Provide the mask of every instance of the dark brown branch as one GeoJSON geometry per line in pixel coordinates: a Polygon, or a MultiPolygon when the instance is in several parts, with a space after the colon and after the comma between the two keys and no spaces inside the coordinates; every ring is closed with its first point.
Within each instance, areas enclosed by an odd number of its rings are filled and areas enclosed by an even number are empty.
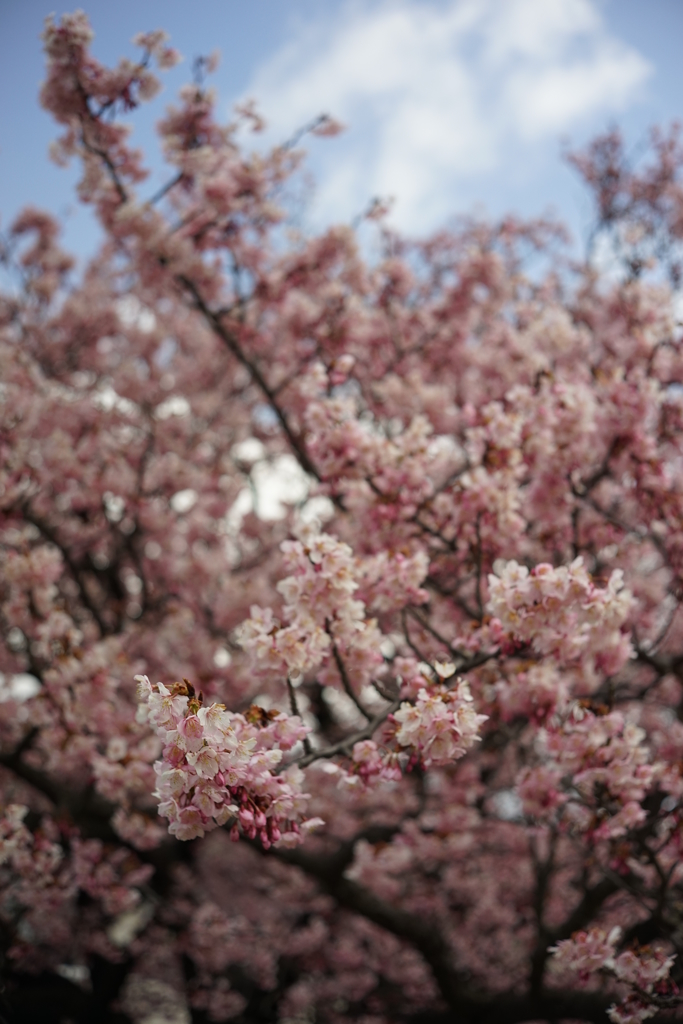
{"type": "MultiPolygon", "coordinates": [[[[290,678],[288,676],[287,681],[287,686],[290,704],[290,712],[292,716],[302,717],[299,709],[295,690],[290,678]]],[[[312,753],[311,743],[306,735],[303,740],[303,745],[306,756],[312,753]]]]}
{"type": "Polygon", "coordinates": [[[475,527],[477,541],[475,559],[476,566],[475,583],[475,591],[479,622],[482,623],[484,616],[484,607],[482,593],[482,572],[483,554],[481,536],[481,514],[477,514],[475,527]]]}
{"type": "Polygon", "coordinates": [[[353,689],[345,666],[337,647],[335,639],[329,627],[329,622],[326,622],[326,630],[331,641],[333,655],[342,683],[344,690],[361,714],[365,717],[367,721],[372,721],[373,716],[364,707],[353,689]]]}
{"type": "Polygon", "coordinates": [[[564,923],[549,933],[549,944],[568,938],[575,932],[590,922],[607,899],[619,890],[618,884],[612,878],[604,878],[586,891],[581,901],[564,922],[564,923]]]}
{"type": "Polygon", "coordinates": [[[387,829],[377,828],[367,830],[340,846],[333,854],[315,854],[301,848],[290,850],[275,850],[273,855],[286,863],[296,866],[315,879],[342,907],[357,913],[407,942],[419,951],[430,967],[444,1000],[450,1005],[456,1003],[460,995],[460,980],[454,967],[452,954],[448,944],[435,922],[409,912],[395,905],[386,903],[370,891],[344,876],[344,872],[352,861],[356,842],[362,838],[369,842],[386,841],[399,829],[393,826],[387,829]]]}
{"type": "MultiPolygon", "coordinates": [[[[465,673],[483,664],[487,661],[495,657],[500,653],[498,649],[490,652],[481,652],[468,658],[465,654],[450,642],[427,621],[423,618],[413,606],[407,606],[405,611],[427,632],[450,651],[453,656],[462,660],[456,666],[456,670],[461,673],[465,673]]],[[[410,642],[406,636],[407,641],[411,647],[410,642]]]]}
{"type": "MultiPolygon", "coordinates": [[[[97,117],[88,108],[88,122],[84,117],[80,117],[81,127],[81,143],[86,151],[100,158],[108,170],[112,182],[122,204],[128,202],[128,195],[120,179],[116,168],[111,158],[107,152],[87,140],[85,131],[86,125],[93,126],[97,124],[97,117]]],[[[77,82],[77,88],[84,100],[87,109],[87,95],[80,82],[77,82]]]]}
{"type": "Polygon", "coordinates": [[[275,393],[268,384],[256,363],[247,357],[234,334],[223,325],[219,316],[210,309],[202,297],[195,283],[185,275],[178,275],[178,281],[190,295],[195,306],[202,314],[211,328],[224,343],[235,357],[249,372],[252,378],[263,393],[276,416],[285,435],[303,470],[317,480],[321,480],[320,474],[306,452],[303,440],[292,428],[284,412],[277,401],[275,393]]]}
{"type": "Polygon", "coordinates": [[[344,873],[352,861],[355,844],[362,838],[369,842],[388,841],[399,829],[397,826],[369,829],[341,845],[331,854],[315,854],[301,848],[290,850],[271,849],[267,854],[298,868],[317,881],[343,908],[358,914],[411,945],[423,958],[431,970],[442,997],[449,1008],[449,1014],[417,1014],[410,1019],[415,1024],[460,1024],[521,1024],[526,1021],[571,1019],[607,1024],[606,1011],[612,1000],[599,994],[544,990],[522,995],[518,993],[500,993],[491,998],[468,988],[465,977],[458,970],[448,942],[435,921],[387,903],[357,883],[344,877],[344,873]]]}
{"type": "Polygon", "coordinates": [[[183,172],[179,172],[172,178],[147,200],[146,205],[151,206],[155,205],[158,202],[176,185],[180,183],[183,178],[183,172]]]}
{"type": "Polygon", "coordinates": [[[309,754],[296,760],[295,763],[304,768],[319,759],[327,759],[342,753],[350,754],[354,744],[363,740],[371,738],[376,730],[387,718],[391,714],[399,708],[400,701],[396,700],[383,711],[369,722],[366,727],[321,750],[314,750],[309,754]]]}
{"type": "Polygon", "coordinates": [[[429,664],[428,658],[419,649],[410,636],[407,620],[407,614],[410,609],[404,608],[401,612],[401,622],[405,640],[407,645],[413,652],[419,660],[429,664]]]}
{"type": "Polygon", "coordinates": [[[542,989],[544,970],[548,955],[548,932],[544,924],[544,915],[546,899],[554,867],[557,835],[553,832],[550,838],[550,850],[545,861],[539,856],[534,838],[530,837],[529,846],[536,873],[536,883],[533,901],[533,908],[536,919],[537,935],[537,941],[531,961],[530,987],[532,992],[538,992],[542,989]]]}
{"type": "Polygon", "coordinates": [[[427,632],[451,653],[456,654],[460,653],[457,648],[427,621],[420,615],[416,608],[412,606],[406,606],[406,614],[411,616],[427,632]]]}
{"type": "Polygon", "coordinates": [[[59,540],[55,531],[48,524],[29,509],[28,505],[24,505],[22,510],[26,520],[38,529],[42,535],[60,551],[62,557],[79,589],[79,593],[83,604],[92,615],[98,626],[103,637],[112,632],[106,623],[99,608],[88,592],[81,568],[72,557],[69,551],[59,540]]]}

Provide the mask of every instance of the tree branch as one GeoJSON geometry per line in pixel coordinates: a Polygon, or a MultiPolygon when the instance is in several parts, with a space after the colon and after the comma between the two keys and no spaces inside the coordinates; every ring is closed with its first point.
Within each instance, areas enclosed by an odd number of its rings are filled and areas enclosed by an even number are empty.
{"type": "Polygon", "coordinates": [[[283,431],[303,470],[315,479],[321,482],[321,476],[305,450],[303,439],[292,428],[284,412],[278,403],[274,391],[268,384],[256,363],[249,359],[242,349],[235,335],[222,324],[220,316],[211,310],[202,297],[195,283],[185,275],[181,274],[177,278],[179,282],[190,295],[196,308],[200,311],[211,328],[224,343],[239,362],[246,368],[274,411],[283,431]]]}
{"type": "Polygon", "coordinates": [[[347,671],[337,647],[335,639],[330,629],[328,620],[326,623],[326,631],[331,640],[333,656],[341,679],[344,690],[349,698],[350,698],[360,713],[364,716],[367,721],[372,721],[373,717],[365,708],[351,686],[351,683],[347,671]]]}
{"type": "Polygon", "coordinates": [[[342,753],[350,754],[354,743],[371,738],[374,733],[390,714],[397,710],[401,702],[397,700],[390,704],[387,708],[369,722],[366,727],[321,750],[314,750],[310,753],[294,761],[303,769],[318,759],[328,759],[342,753]]]}
{"type": "Polygon", "coordinates": [[[419,951],[431,969],[442,996],[448,1005],[454,1005],[461,998],[461,980],[453,965],[452,951],[436,923],[384,901],[354,881],[344,877],[344,872],[353,860],[355,844],[361,839],[371,842],[387,841],[400,829],[399,825],[366,830],[343,844],[332,855],[314,854],[301,848],[290,850],[273,849],[269,855],[299,868],[318,881],[325,890],[336,899],[340,906],[357,913],[407,942],[419,951]]]}

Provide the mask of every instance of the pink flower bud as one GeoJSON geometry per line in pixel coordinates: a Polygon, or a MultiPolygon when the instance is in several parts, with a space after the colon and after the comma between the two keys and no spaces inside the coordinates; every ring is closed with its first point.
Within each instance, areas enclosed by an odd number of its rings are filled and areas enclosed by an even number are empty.
{"type": "Polygon", "coordinates": [[[239,818],[240,822],[245,829],[251,826],[254,821],[254,815],[251,809],[245,806],[239,809],[239,818]]]}

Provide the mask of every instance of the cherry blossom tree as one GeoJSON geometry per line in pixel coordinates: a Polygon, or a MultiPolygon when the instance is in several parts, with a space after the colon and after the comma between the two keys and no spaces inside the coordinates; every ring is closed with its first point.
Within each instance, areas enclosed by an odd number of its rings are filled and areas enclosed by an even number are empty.
{"type": "MultiPolygon", "coordinates": [[[[630,168],[615,134],[573,159],[597,198],[595,260],[572,261],[560,228],[547,222],[462,223],[423,242],[401,240],[371,204],[363,231],[375,231],[379,255],[368,261],[353,229],[338,225],[313,238],[293,229],[287,209],[302,156],[297,141],[253,153],[239,132],[262,124],[249,104],[227,126],[216,119],[206,60],[158,125],[169,182],[150,195],[143,161],[120,118],[158,91],[156,74],[179,59],[160,31],[136,37],[140,56],[107,69],[92,56],[90,23],[81,11],[45,25],[47,76],[40,98],[60,127],[53,158],[80,163],[79,199],[97,215],[105,241],[79,277],[59,244],[57,223],[36,208],[23,211],[4,236],[0,326],[1,792],[2,1024],[89,1022],[463,1022],[584,1021],[626,1024],[677,1017],[683,940],[683,352],[675,301],[683,218],[682,153],[677,134],[655,136],[649,162],[630,168]]],[[[339,127],[326,115],[308,126],[313,134],[333,134],[339,127]]]]}

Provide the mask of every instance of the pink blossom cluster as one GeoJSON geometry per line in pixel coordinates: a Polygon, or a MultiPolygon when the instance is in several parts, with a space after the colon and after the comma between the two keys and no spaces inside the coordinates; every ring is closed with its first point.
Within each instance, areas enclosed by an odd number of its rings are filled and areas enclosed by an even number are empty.
{"type": "Polygon", "coordinates": [[[367,785],[376,783],[381,779],[392,782],[400,781],[401,773],[396,755],[382,749],[373,740],[363,740],[354,744],[351,758],[352,766],[351,771],[347,776],[346,783],[352,785],[354,780],[360,780],[367,785]]]}
{"type": "Polygon", "coordinates": [[[8,950],[10,959],[24,969],[33,970],[40,969],[59,955],[66,955],[74,940],[109,953],[111,948],[106,935],[107,921],[131,910],[140,904],[144,887],[153,873],[151,865],[139,864],[124,847],[112,849],[97,839],[83,839],[77,833],[65,834],[51,818],[44,817],[38,830],[32,831],[23,823],[30,808],[13,803],[6,808],[0,822],[0,919],[9,932],[15,931],[15,940],[8,950]],[[76,937],[70,936],[67,923],[82,892],[98,907],[98,913],[88,923],[87,931],[76,937]]]}
{"type": "Polygon", "coordinates": [[[56,584],[63,572],[63,559],[57,549],[53,546],[42,544],[23,551],[4,550],[2,554],[2,571],[6,585],[10,590],[9,599],[6,604],[6,612],[13,621],[28,625],[30,615],[28,606],[31,601],[42,617],[47,617],[53,610],[58,591],[56,584]]]}
{"type": "Polygon", "coordinates": [[[432,478],[437,475],[444,460],[433,440],[433,427],[424,415],[417,415],[402,429],[390,435],[371,422],[360,420],[357,399],[348,394],[323,394],[324,386],[332,383],[324,367],[315,364],[301,385],[308,398],[306,413],[309,446],[327,486],[334,492],[346,495],[350,507],[363,507],[369,503],[372,510],[370,519],[378,530],[413,515],[433,490],[432,478]]]}
{"type": "Polygon", "coordinates": [[[251,608],[251,617],[241,626],[240,643],[252,656],[258,670],[296,675],[307,672],[325,663],[326,670],[321,677],[334,681],[335,666],[334,649],[343,658],[350,676],[359,684],[367,683],[383,662],[380,646],[382,638],[374,619],[366,619],[364,603],[354,599],[353,594],[358,588],[356,563],[351,548],[330,535],[316,532],[314,528],[304,528],[298,540],[283,542],[284,562],[292,574],[279,582],[277,588],[285,602],[283,613],[286,625],[281,626],[270,609],[251,608]]]}
{"type": "Polygon", "coordinates": [[[420,690],[414,703],[403,702],[393,716],[399,727],[396,731],[396,742],[406,749],[425,767],[447,765],[460,758],[480,739],[479,728],[488,717],[475,711],[469,686],[466,681],[460,680],[450,689],[442,685],[420,690]]]}
{"type": "Polygon", "coordinates": [[[400,609],[409,604],[420,605],[428,600],[428,592],[422,585],[429,569],[429,558],[425,551],[419,549],[415,551],[382,551],[377,554],[359,560],[357,576],[363,600],[370,611],[380,613],[400,609]]]}
{"type": "Polygon", "coordinates": [[[117,834],[139,850],[152,849],[162,841],[164,832],[155,816],[149,815],[150,807],[149,795],[153,791],[156,781],[153,766],[161,751],[161,741],[159,737],[146,731],[144,723],[134,722],[129,725],[125,735],[120,732],[111,736],[103,754],[92,755],[92,765],[95,784],[99,793],[117,807],[110,821],[117,834]]]}
{"type": "Polygon", "coordinates": [[[525,718],[541,724],[556,712],[565,712],[571,697],[571,676],[552,661],[542,661],[537,663],[522,663],[517,672],[511,672],[496,683],[496,696],[501,715],[507,720],[525,718]]]}
{"type": "MultiPolygon", "coordinates": [[[[318,762],[318,769],[326,775],[337,779],[338,788],[350,792],[367,787],[380,788],[382,782],[394,783],[400,781],[402,775],[400,754],[393,750],[387,749],[373,740],[363,740],[355,743],[352,748],[350,758],[342,763],[331,761],[318,762]]],[[[403,761],[407,760],[403,754],[403,761]]]]}
{"type": "Polygon", "coordinates": [[[346,871],[346,878],[361,881],[384,899],[394,900],[401,894],[405,887],[406,874],[411,870],[415,860],[415,852],[410,842],[402,838],[378,847],[361,839],[357,845],[353,865],[346,871]]]}
{"type": "Polygon", "coordinates": [[[677,990],[668,980],[669,973],[676,959],[674,955],[667,955],[662,949],[649,946],[629,948],[617,954],[616,949],[622,935],[621,927],[613,927],[609,933],[598,926],[585,931],[579,931],[551,948],[555,964],[559,969],[573,973],[583,985],[599,972],[609,975],[618,981],[629,986],[631,990],[622,1001],[609,1008],[608,1015],[613,1024],[637,1024],[655,1015],[658,1009],[656,999],[647,997],[668,995],[677,990]]]}
{"type": "Polygon", "coordinates": [[[37,837],[22,823],[30,808],[17,804],[11,804],[5,809],[0,825],[0,864],[9,866],[21,876],[28,878],[33,883],[34,879],[42,879],[42,884],[47,885],[54,879],[55,873],[63,858],[63,852],[59,844],[53,841],[53,837],[37,837]]]}
{"type": "Polygon", "coordinates": [[[518,643],[527,644],[539,655],[552,655],[564,664],[581,660],[591,669],[610,675],[616,673],[633,654],[632,646],[624,628],[632,607],[632,595],[623,584],[623,571],[615,569],[604,587],[597,587],[584,567],[583,559],[581,555],[568,566],[555,567],[546,563],[537,564],[531,571],[513,560],[506,563],[497,575],[489,575],[489,612],[499,619],[506,633],[518,643]]]}
{"type": "Polygon", "coordinates": [[[559,966],[575,973],[584,985],[594,973],[606,967],[613,968],[616,945],[621,936],[621,928],[615,927],[609,933],[599,928],[592,928],[588,931],[577,931],[569,939],[558,942],[557,946],[551,947],[555,963],[559,966]]]}
{"type": "Polygon", "coordinates": [[[57,162],[63,163],[76,153],[86,154],[87,170],[81,185],[83,199],[97,199],[111,208],[111,183],[103,173],[92,147],[99,144],[115,152],[120,161],[118,172],[132,181],[140,181],[145,175],[136,158],[126,146],[127,130],[113,123],[106,124],[95,111],[98,107],[100,114],[118,103],[125,110],[133,109],[139,102],[151,99],[159,91],[160,83],[148,66],[148,57],[154,56],[159,68],[170,68],[180,60],[178,52],[165,45],[167,37],[165,33],[157,31],[138,35],[135,41],[147,51],[147,58],[137,63],[123,58],[115,68],[107,68],[93,58],[88,49],[93,33],[86,15],[80,11],[65,15],[58,24],[51,15],[47,19],[42,37],[48,62],[48,76],[41,92],[42,103],[67,130],[51,150],[57,162]]]}
{"type": "Polygon", "coordinates": [[[501,538],[518,538],[524,528],[524,509],[520,487],[525,471],[522,447],[524,416],[513,402],[483,401],[478,409],[468,401],[463,405],[459,415],[461,429],[454,472],[444,473],[449,485],[440,487],[425,511],[425,520],[432,529],[436,527],[441,535],[462,548],[486,542],[493,555],[502,551],[501,538]]]}
{"type": "Polygon", "coordinates": [[[156,796],[159,801],[159,813],[170,821],[169,832],[181,840],[194,839],[232,821],[232,837],[238,838],[240,829],[247,838],[259,838],[266,850],[273,844],[296,845],[303,833],[320,824],[320,819],[303,820],[309,795],[302,791],[303,774],[295,765],[275,775],[273,770],[281,763],[283,753],[304,738],[308,730],[297,716],[280,715],[267,727],[260,729],[241,715],[229,712],[219,703],[203,706],[187,684],[178,684],[169,690],[162,682],[153,687],[147,676],[137,676],[141,720],[148,720],[163,740],[162,758],[153,765],[157,776],[156,796]]]}
{"type": "Polygon", "coordinates": [[[144,49],[150,54],[154,56],[160,69],[169,69],[173,67],[182,59],[178,51],[166,45],[170,36],[162,30],[155,30],[136,34],[133,39],[134,44],[144,49]]]}
{"type": "Polygon", "coordinates": [[[662,772],[663,764],[650,763],[650,751],[644,743],[646,732],[624,718],[623,714],[615,711],[600,715],[576,705],[562,722],[550,722],[539,732],[536,747],[538,763],[522,769],[517,779],[518,791],[527,814],[542,818],[563,806],[565,819],[575,829],[590,833],[595,840],[620,837],[643,822],[647,816],[642,801],[662,772]]]}

